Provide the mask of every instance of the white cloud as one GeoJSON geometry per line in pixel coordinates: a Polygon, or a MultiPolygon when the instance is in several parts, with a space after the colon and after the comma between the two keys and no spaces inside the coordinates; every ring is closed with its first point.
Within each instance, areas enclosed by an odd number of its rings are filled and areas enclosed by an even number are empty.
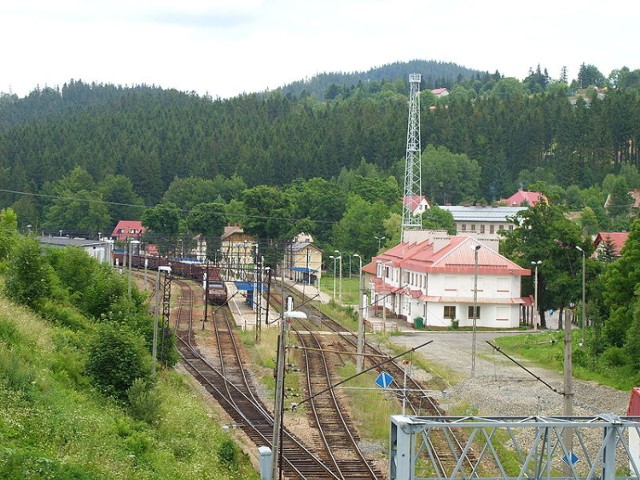
{"type": "Polygon", "coordinates": [[[605,76],[624,65],[636,70],[635,22],[640,12],[640,3],[628,1],[609,2],[606,8],[592,0],[541,1],[526,5],[508,0],[434,2],[427,0],[243,0],[62,0],[55,2],[40,0],[6,0],[0,4],[0,42],[3,46],[0,91],[12,90],[22,96],[38,85],[60,85],[71,79],[132,85],[140,82],[225,97],[248,91],[272,88],[322,72],[365,70],[388,63],[419,58],[453,62],[463,66],[522,78],[539,64],[556,78],[564,65],[574,78],[581,63],[595,64],[605,76]]]}

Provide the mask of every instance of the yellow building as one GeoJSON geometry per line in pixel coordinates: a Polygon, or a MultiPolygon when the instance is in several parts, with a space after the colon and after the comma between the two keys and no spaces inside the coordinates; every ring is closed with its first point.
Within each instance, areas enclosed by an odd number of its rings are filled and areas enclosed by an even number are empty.
{"type": "Polygon", "coordinates": [[[313,244],[312,236],[302,233],[295,237],[293,241],[286,246],[285,250],[283,266],[283,275],[287,278],[296,282],[308,285],[318,286],[321,278],[322,250],[313,244]]]}

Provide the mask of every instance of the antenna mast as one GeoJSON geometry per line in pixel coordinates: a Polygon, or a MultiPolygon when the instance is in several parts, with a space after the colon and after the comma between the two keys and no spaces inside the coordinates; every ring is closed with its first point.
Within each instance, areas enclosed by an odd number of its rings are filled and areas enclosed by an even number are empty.
{"type": "Polygon", "coordinates": [[[402,221],[401,230],[401,242],[406,241],[405,232],[412,230],[422,230],[422,219],[421,214],[415,214],[414,212],[422,198],[421,189],[421,150],[420,127],[420,92],[421,74],[410,74],[409,77],[410,88],[408,125],[407,132],[406,155],[402,221]]]}

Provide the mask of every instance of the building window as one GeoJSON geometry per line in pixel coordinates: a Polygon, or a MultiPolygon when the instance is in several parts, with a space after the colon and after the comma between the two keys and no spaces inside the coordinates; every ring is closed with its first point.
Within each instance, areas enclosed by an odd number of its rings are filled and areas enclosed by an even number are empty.
{"type": "Polygon", "coordinates": [[[477,225],[473,224],[471,226],[471,231],[474,232],[475,232],[476,228],[476,226],[477,225]]]}
{"type": "Polygon", "coordinates": [[[513,225],[509,225],[509,231],[513,231],[514,226],[513,225]]]}
{"type": "Polygon", "coordinates": [[[466,224],[462,224],[461,227],[461,231],[465,232],[466,230],[466,224]]]}
{"type": "Polygon", "coordinates": [[[483,234],[485,233],[485,225],[483,224],[481,225],[480,226],[480,233],[483,234]]]}
{"type": "Polygon", "coordinates": [[[490,234],[494,234],[494,226],[492,223],[490,226],[490,234]]]}
{"type": "Polygon", "coordinates": [[[456,307],[454,306],[444,306],[444,313],[443,317],[447,319],[452,319],[456,318],[456,307]]]}
{"type": "Polygon", "coordinates": [[[479,305],[477,306],[469,306],[468,309],[468,317],[469,319],[473,319],[474,317],[474,308],[475,310],[475,318],[478,319],[480,318],[480,307],[479,305]]]}

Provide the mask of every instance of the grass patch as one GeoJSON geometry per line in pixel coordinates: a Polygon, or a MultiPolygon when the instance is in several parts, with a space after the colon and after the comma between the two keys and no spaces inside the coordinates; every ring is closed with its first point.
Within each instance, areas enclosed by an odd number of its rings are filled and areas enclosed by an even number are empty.
{"type": "MultiPolygon", "coordinates": [[[[359,376],[337,387],[347,395],[349,406],[353,419],[356,423],[358,431],[362,439],[388,445],[389,441],[390,427],[389,419],[391,415],[401,414],[401,405],[396,399],[393,392],[389,390],[384,390],[376,386],[375,380],[379,373],[372,371],[359,376]]],[[[339,369],[339,377],[346,378],[356,373],[355,364],[348,363],[339,369]]]]}
{"type": "MultiPolygon", "coordinates": [[[[548,368],[559,371],[563,371],[564,353],[564,331],[549,331],[535,334],[527,334],[498,337],[494,342],[503,349],[505,353],[525,359],[538,366],[548,368]]],[[[625,365],[614,365],[607,363],[606,358],[594,359],[588,350],[579,346],[582,333],[575,328],[572,332],[573,358],[573,376],[578,379],[597,382],[619,390],[627,391],[634,387],[638,379],[637,372],[625,365]]],[[[587,328],[587,334],[591,333],[587,328]]],[[[587,338],[587,346],[590,340],[587,338]]]]}
{"type": "Polygon", "coordinates": [[[228,438],[214,419],[203,398],[179,375],[170,371],[160,373],[153,393],[161,399],[158,415],[140,422],[134,419],[126,407],[97,393],[89,384],[83,374],[84,357],[82,353],[84,335],[66,327],[50,324],[0,297],[0,320],[3,334],[0,340],[0,478],[139,479],[257,479],[258,475],[242,454],[232,455],[227,444],[228,438]],[[211,454],[219,450],[222,455],[211,454]]]}

